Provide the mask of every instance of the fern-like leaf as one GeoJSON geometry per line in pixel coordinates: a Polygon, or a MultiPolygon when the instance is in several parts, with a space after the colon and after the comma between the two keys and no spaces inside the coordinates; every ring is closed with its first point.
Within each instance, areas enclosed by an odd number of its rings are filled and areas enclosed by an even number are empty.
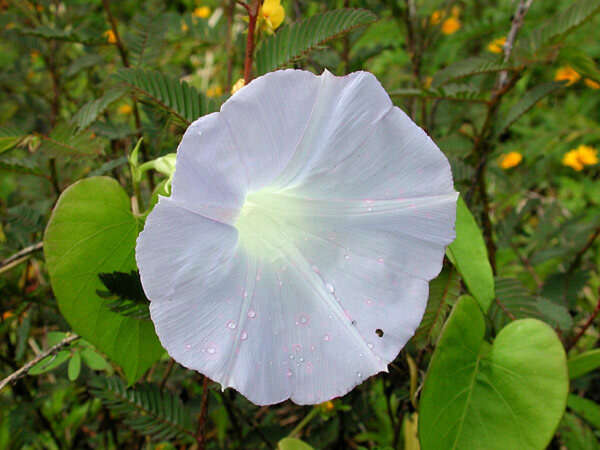
{"type": "Polygon", "coordinates": [[[122,97],[127,91],[127,89],[120,88],[117,88],[106,91],[103,96],[95,100],[93,100],[83,105],[77,113],[73,116],[72,121],[80,129],[84,129],[94,122],[103,111],[110,105],[122,97]]]}
{"type": "Polygon", "coordinates": [[[292,61],[301,57],[318,46],[322,45],[331,40],[362,26],[372,23],[376,20],[376,16],[367,10],[357,9],[340,9],[316,15],[300,22],[283,27],[277,34],[271,36],[264,40],[256,55],[256,66],[258,75],[280,68],[292,61]]]}
{"type": "Polygon", "coordinates": [[[181,81],[167,76],[155,71],[147,71],[139,69],[123,69],[115,74],[116,78],[131,87],[140,95],[149,99],[188,125],[194,120],[201,116],[215,111],[219,105],[208,99],[185,81],[181,81]]]}
{"type": "Polygon", "coordinates": [[[164,17],[159,7],[159,11],[154,11],[152,15],[139,14],[134,17],[131,26],[131,31],[125,35],[125,44],[131,58],[132,65],[139,68],[151,64],[160,54],[161,48],[164,41],[164,35],[167,28],[164,17]]]}
{"type": "Polygon", "coordinates": [[[102,298],[110,300],[104,304],[114,312],[126,316],[148,320],[150,319],[149,310],[149,302],[144,293],[138,271],[132,271],[129,273],[122,272],[102,273],[98,275],[107,290],[96,290],[97,294],[102,298]]]}
{"type": "Polygon", "coordinates": [[[457,272],[453,268],[442,272],[436,279],[432,280],[430,284],[429,299],[422,321],[413,338],[416,346],[420,349],[435,342],[439,336],[447,315],[452,305],[460,293],[460,280],[457,272]]]}
{"type": "Polygon", "coordinates": [[[537,85],[525,93],[520,99],[508,112],[504,118],[497,127],[495,133],[496,135],[500,135],[505,131],[523,115],[527,112],[540,100],[558,89],[564,85],[564,83],[558,82],[550,82],[537,85]]]}
{"type": "Polygon", "coordinates": [[[173,439],[181,441],[191,441],[194,436],[191,424],[191,414],[178,397],[165,390],[161,390],[155,385],[146,383],[138,385],[134,388],[127,389],[122,381],[117,378],[96,378],[91,381],[90,386],[92,394],[101,399],[106,406],[131,429],[155,440],[168,440],[173,439]]]}
{"type": "Polygon", "coordinates": [[[39,135],[42,140],[41,146],[45,153],[50,156],[62,156],[69,155],[74,156],[97,155],[102,153],[103,147],[99,140],[95,139],[92,133],[88,132],[77,132],[72,125],[60,124],[51,131],[50,135],[39,135]]]}
{"type": "Polygon", "coordinates": [[[523,47],[530,52],[534,53],[543,47],[554,42],[557,38],[565,36],[590,19],[597,13],[600,12],[600,2],[597,0],[581,0],[574,3],[567,9],[556,14],[543,24],[537,28],[525,39],[521,43],[519,47],[523,47]]]}
{"type": "Polygon", "coordinates": [[[475,75],[506,70],[513,70],[514,68],[511,64],[503,62],[495,57],[471,57],[455,63],[451,64],[445,68],[437,72],[433,78],[431,86],[437,88],[452,81],[475,75]]]}
{"type": "Polygon", "coordinates": [[[0,154],[9,150],[17,146],[26,136],[26,134],[18,130],[0,127],[0,154]]]}

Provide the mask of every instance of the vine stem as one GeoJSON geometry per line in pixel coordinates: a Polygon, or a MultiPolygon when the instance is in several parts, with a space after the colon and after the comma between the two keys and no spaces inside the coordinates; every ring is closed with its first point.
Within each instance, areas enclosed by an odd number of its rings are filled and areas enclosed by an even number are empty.
{"type": "Polygon", "coordinates": [[[598,300],[596,305],[592,313],[583,325],[579,332],[577,334],[572,340],[566,347],[567,352],[574,347],[577,343],[583,336],[587,330],[591,325],[594,321],[600,312],[600,290],[599,288],[598,296],[598,300]]]}
{"type": "Polygon", "coordinates": [[[205,450],[205,437],[206,421],[208,406],[208,386],[209,380],[207,376],[203,376],[203,389],[200,410],[200,414],[198,420],[198,425],[196,435],[196,440],[198,444],[198,450],[205,450]]]}
{"type": "Polygon", "coordinates": [[[249,15],[248,33],[247,38],[244,69],[244,85],[248,84],[252,79],[252,68],[254,51],[255,41],[255,33],[259,10],[261,2],[260,0],[252,0],[251,5],[245,5],[249,15]]]}
{"type": "Polygon", "coordinates": [[[15,381],[20,378],[24,377],[35,365],[45,358],[59,351],[63,347],[68,345],[74,341],[80,338],[77,334],[73,334],[66,337],[55,345],[40,353],[33,359],[7,377],[0,381],[0,391],[8,384],[15,381]]]}
{"type": "Polygon", "coordinates": [[[294,429],[290,432],[289,437],[298,437],[303,428],[318,414],[320,410],[320,406],[317,405],[302,419],[294,429]]]}

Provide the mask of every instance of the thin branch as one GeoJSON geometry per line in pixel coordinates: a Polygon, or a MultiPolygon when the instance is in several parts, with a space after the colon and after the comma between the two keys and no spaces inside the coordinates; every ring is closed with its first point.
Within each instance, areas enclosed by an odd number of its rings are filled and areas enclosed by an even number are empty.
{"type": "Polygon", "coordinates": [[[207,376],[203,376],[203,389],[200,410],[200,414],[198,420],[198,425],[195,437],[197,441],[199,450],[205,450],[205,437],[206,421],[208,406],[208,386],[209,380],[207,376]]]}
{"type": "MultiPolygon", "coordinates": [[[[504,57],[504,63],[508,62],[511,54],[518,31],[523,26],[524,18],[534,0],[520,0],[516,10],[513,16],[511,28],[507,36],[506,41],[503,47],[504,57]]],[[[497,89],[503,88],[507,81],[507,71],[501,71],[498,77],[497,89]]]]}
{"type": "Polygon", "coordinates": [[[31,368],[45,358],[55,353],[75,340],[79,339],[79,335],[73,334],[66,337],[58,343],[37,355],[37,356],[22,367],[7,377],[0,381],[0,391],[8,384],[13,382],[27,374],[31,368]]]}
{"type": "Polygon", "coordinates": [[[246,49],[244,71],[244,83],[247,85],[252,79],[252,68],[255,42],[255,32],[261,0],[252,0],[252,4],[247,7],[249,15],[249,19],[246,49]]]}
{"type": "Polygon", "coordinates": [[[598,300],[596,305],[592,313],[583,325],[579,332],[577,334],[566,347],[567,352],[574,347],[594,321],[600,312],[600,290],[599,288],[598,300]]]}
{"type": "Polygon", "coordinates": [[[9,257],[1,261],[0,262],[0,273],[1,273],[18,264],[24,261],[32,254],[43,249],[43,242],[39,242],[23,249],[9,257]]]}
{"type": "Polygon", "coordinates": [[[569,266],[566,272],[567,275],[571,275],[580,263],[583,256],[592,246],[600,234],[600,227],[597,227],[588,239],[586,243],[578,252],[575,257],[573,261],[569,266]]]}
{"type": "Polygon", "coordinates": [[[175,363],[174,359],[170,358],[169,362],[161,380],[159,386],[160,390],[163,390],[166,384],[168,378],[172,372],[175,363]]]}
{"type": "Polygon", "coordinates": [[[543,286],[543,282],[535,270],[528,258],[521,254],[517,245],[512,242],[509,243],[511,247],[521,262],[522,264],[531,275],[535,282],[539,290],[543,286]]]}

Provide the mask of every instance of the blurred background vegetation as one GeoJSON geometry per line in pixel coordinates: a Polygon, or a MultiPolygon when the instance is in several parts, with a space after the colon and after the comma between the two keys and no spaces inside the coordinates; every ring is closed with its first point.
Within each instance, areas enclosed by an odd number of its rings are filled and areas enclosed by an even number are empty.
{"type": "MultiPolygon", "coordinates": [[[[298,67],[320,73],[326,68],[337,75],[365,69],[376,75],[393,99],[430,134],[451,162],[455,183],[482,228],[496,283],[495,300],[489,312],[492,331],[521,316],[539,318],[555,328],[571,358],[597,347],[600,275],[600,168],[597,151],[600,145],[600,21],[597,2],[533,1],[506,56],[508,31],[514,28],[519,2],[506,0],[282,0],[285,21],[261,19],[254,74],[282,67],[298,67]],[[291,43],[293,59],[268,44],[291,24],[317,17],[309,34],[291,43]],[[364,9],[351,18],[317,22],[319,15],[342,8],[364,9]]],[[[57,309],[41,250],[44,229],[60,192],[79,179],[96,175],[111,175],[134,196],[128,157],[140,137],[144,137],[139,156],[143,162],[174,152],[188,122],[220,106],[243,77],[247,11],[234,1],[0,0],[0,293],[0,379],[9,375],[41,352],[64,339],[71,328],[57,309]],[[178,79],[187,83],[196,107],[177,101],[178,79]]],[[[288,403],[257,408],[235,392],[210,384],[204,397],[202,376],[179,366],[165,355],[130,389],[119,367],[84,339],[77,340],[0,392],[0,448],[221,448],[275,448],[279,440],[291,434],[318,448],[417,448],[415,398],[449,309],[465,289],[456,273],[446,269],[432,284],[429,305],[422,327],[386,373],[373,377],[345,396],[312,409],[288,403]]],[[[570,404],[550,448],[599,449],[600,406],[570,404]]],[[[571,393],[592,402],[600,402],[600,378],[597,371],[587,370],[572,380],[571,393]]],[[[166,179],[159,171],[147,171],[138,196],[146,206],[166,179]]]]}

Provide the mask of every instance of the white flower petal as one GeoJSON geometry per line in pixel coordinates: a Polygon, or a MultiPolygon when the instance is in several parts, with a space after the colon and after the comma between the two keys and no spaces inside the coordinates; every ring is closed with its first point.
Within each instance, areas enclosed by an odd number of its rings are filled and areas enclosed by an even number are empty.
{"type": "Polygon", "coordinates": [[[179,363],[202,372],[225,387],[234,387],[256,404],[270,404],[289,398],[298,403],[317,403],[344,394],[371,375],[383,370],[417,329],[427,302],[428,281],[440,271],[445,247],[453,240],[456,202],[448,161],[421,129],[393,104],[374,76],[361,72],[338,78],[326,72],[320,78],[303,71],[278,71],[255,80],[227,101],[220,112],[200,119],[188,129],[179,147],[171,199],[162,199],[150,215],[138,242],[137,255],[143,286],[151,302],[151,314],[162,344],[179,363]]]}

